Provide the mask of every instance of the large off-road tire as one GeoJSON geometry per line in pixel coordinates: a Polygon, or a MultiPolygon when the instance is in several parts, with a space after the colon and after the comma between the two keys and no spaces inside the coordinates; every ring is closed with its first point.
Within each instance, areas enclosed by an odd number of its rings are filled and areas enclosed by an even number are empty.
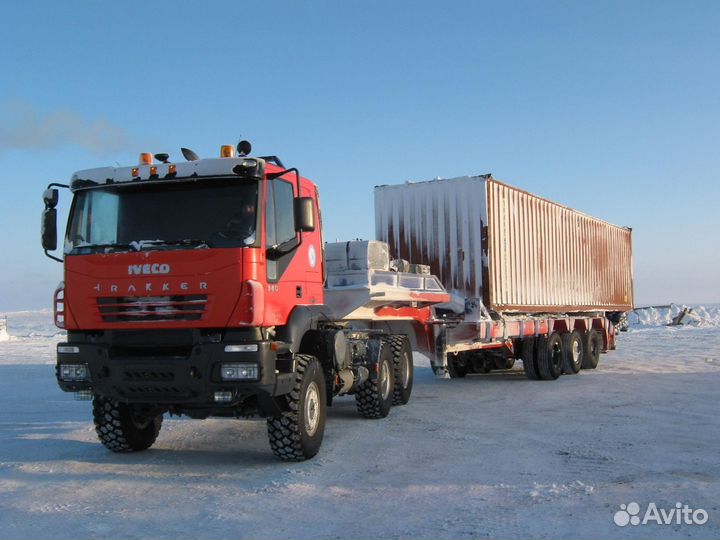
{"type": "Polygon", "coordinates": [[[413,360],[412,349],[408,338],[404,335],[391,335],[383,337],[384,345],[390,347],[393,359],[394,389],[392,405],[403,405],[408,403],[412,392],[413,384],[413,360]]]}
{"type": "Polygon", "coordinates": [[[555,380],[561,375],[563,367],[563,358],[562,339],[558,333],[554,332],[547,336],[541,336],[537,338],[536,347],[537,347],[536,356],[536,363],[539,376],[543,380],[555,380]]]}
{"type": "Polygon", "coordinates": [[[591,329],[589,332],[583,335],[583,339],[584,353],[582,367],[584,369],[595,369],[599,363],[600,353],[602,349],[602,337],[597,330],[591,329]]]}
{"type": "Polygon", "coordinates": [[[582,367],[584,355],[584,350],[582,337],[579,332],[573,331],[569,333],[565,333],[562,335],[563,345],[563,353],[564,357],[563,364],[563,373],[568,374],[577,374],[582,367]]]}
{"type": "Polygon", "coordinates": [[[267,418],[268,439],[273,453],[279,458],[286,461],[303,461],[318,454],[323,439],[326,417],[326,386],[320,362],[312,355],[296,355],[295,383],[290,393],[286,396],[289,409],[280,416],[267,418]]]}
{"type": "Polygon", "coordinates": [[[154,416],[144,415],[139,412],[137,407],[112,400],[99,396],[95,396],[93,402],[93,416],[96,433],[102,444],[110,451],[124,453],[146,450],[154,443],[160,431],[162,424],[162,414],[154,416]]]}
{"type": "Polygon", "coordinates": [[[535,357],[536,340],[535,338],[526,336],[522,340],[522,354],[523,368],[527,378],[531,380],[537,380],[540,378],[537,370],[537,365],[535,357]]]}
{"type": "Polygon", "coordinates": [[[371,373],[371,377],[359,386],[355,394],[357,409],[361,416],[374,419],[383,418],[388,415],[393,402],[394,390],[393,359],[391,348],[382,343],[376,372],[371,373]]]}
{"type": "Polygon", "coordinates": [[[468,362],[461,360],[459,355],[451,354],[447,354],[447,363],[448,375],[452,378],[464,378],[467,374],[469,370],[468,362]]]}

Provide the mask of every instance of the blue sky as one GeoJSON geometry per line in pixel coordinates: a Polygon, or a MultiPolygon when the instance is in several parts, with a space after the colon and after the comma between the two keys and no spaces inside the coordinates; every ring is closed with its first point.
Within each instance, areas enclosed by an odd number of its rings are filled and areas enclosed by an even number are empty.
{"type": "Polygon", "coordinates": [[[374,236],[372,190],[373,185],[490,172],[499,179],[605,219],[634,228],[636,302],[720,302],[720,31],[720,5],[716,2],[552,2],[423,2],[366,0],[325,2],[31,2],[6,6],[0,24],[5,45],[0,60],[0,157],[2,256],[0,260],[0,311],[49,307],[52,291],[61,277],[61,266],[43,257],[39,244],[40,195],[48,181],[66,181],[75,169],[136,162],[139,151],[168,152],[179,161],[179,146],[187,146],[206,157],[217,156],[221,144],[235,144],[240,136],[252,140],[258,154],[276,154],[320,184],[327,240],[374,236]]]}

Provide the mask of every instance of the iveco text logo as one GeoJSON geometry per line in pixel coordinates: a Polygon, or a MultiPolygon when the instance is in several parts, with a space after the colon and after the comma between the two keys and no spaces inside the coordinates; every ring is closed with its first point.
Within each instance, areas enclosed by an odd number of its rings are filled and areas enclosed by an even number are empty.
{"type": "Polygon", "coordinates": [[[132,265],[128,265],[128,275],[139,275],[162,274],[170,274],[170,264],[162,264],[154,263],[156,264],[132,265]]]}

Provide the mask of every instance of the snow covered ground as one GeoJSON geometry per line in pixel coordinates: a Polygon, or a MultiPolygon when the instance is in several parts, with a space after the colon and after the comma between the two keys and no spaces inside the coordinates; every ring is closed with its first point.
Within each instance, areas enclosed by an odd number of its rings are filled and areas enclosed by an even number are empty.
{"type": "Polygon", "coordinates": [[[342,399],[330,410],[323,448],[317,458],[297,465],[278,462],[269,451],[263,421],[166,420],[156,445],[147,452],[130,455],[109,454],[95,439],[88,402],[78,402],[55,387],[53,345],[60,338],[48,311],[8,313],[8,339],[0,343],[0,538],[255,538],[419,537],[423,538],[530,537],[686,538],[720,536],[720,423],[717,416],[720,393],[720,306],[705,307],[699,322],[687,327],[664,327],[678,307],[633,315],[631,331],[620,335],[618,350],[602,356],[599,369],[551,382],[527,381],[520,370],[468,377],[462,380],[435,380],[426,360],[419,358],[413,400],[378,422],[357,417],[352,398],[342,399]],[[706,525],[614,525],[613,517],[623,503],[672,509],[677,502],[704,509],[710,517],[706,525]]]}

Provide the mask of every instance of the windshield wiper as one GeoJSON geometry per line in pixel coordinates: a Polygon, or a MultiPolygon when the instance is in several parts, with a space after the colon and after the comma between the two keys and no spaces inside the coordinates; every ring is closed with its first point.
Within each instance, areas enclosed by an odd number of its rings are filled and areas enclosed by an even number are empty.
{"type": "Polygon", "coordinates": [[[73,250],[76,249],[108,249],[108,248],[124,250],[137,251],[136,246],[131,243],[126,244],[122,243],[103,243],[101,244],[81,244],[73,246],[73,250]]]}
{"type": "Polygon", "coordinates": [[[194,246],[200,248],[208,248],[212,247],[212,243],[206,240],[198,239],[174,239],[172,240],[146,240],[133,242],[130,244],[137,248],[138,251],[142,250],[145,246],[194,246]]]}

